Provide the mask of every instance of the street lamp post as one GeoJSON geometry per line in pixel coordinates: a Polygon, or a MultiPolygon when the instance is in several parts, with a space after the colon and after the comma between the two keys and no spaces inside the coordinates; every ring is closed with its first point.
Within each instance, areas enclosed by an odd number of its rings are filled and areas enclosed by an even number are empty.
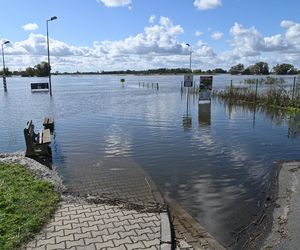
{"type": "Polygon", "coordinates": [[[50,58],[49,43],[48,25],[48,22],[57,19],[57,18],[58,17],[54,16],[52,17],[48,20],[46,20],[47,36],[47,48],[48,58],[49,74],[49,82],[50,96],[52,96],[52,92],[51,77],[51,71],[50,58]]]}
{"type": "Polygon", "coordinates": [[[190,71],[192,74],[191,62],[192,64],[192,49],[190,44],[186,43],[186,44],[189,48],[190,56],[190,71]]]}
{"type": "Polygon", "coordinates": [[[3,83],[4,91],[7,92],[6,76],[6,69],[5,65],[4,52],[4,47],[2,47],[6,44],[10,43],[10,41],[5,41],[5,42],[1,44],[2,48],[2,52],[3,66],[3,83]]]}

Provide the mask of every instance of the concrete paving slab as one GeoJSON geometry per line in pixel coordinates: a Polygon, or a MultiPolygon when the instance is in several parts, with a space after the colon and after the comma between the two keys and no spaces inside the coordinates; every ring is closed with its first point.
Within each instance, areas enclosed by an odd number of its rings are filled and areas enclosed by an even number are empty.
{"type": "Polygon", "coordinates": [[[295,161],[291,162],[286,162],[281,164],[279,172],[278,181],[278,196],[276,202],[276,206],[273,213],[273,223],[271,231],[267,237],[263,245],[262,249],[299,249],[300,243],[300,223],[299,225],[300,217],[300,161],[295,161]]]}

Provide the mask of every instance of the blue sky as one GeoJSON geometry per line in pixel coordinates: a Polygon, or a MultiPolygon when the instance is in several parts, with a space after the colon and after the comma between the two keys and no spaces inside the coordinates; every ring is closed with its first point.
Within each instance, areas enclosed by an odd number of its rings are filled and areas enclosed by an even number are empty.
{"type": "Polygon", "coordinates": [[[46,59],[46,20],[54,15],[59,18],[49,24],[50,42],[52,67],[54,71],[85,71],[131,69],[141,69],[165,67],[189,67],[189,51],[185,43],[191,44],[193,52],[193,69],[205,69],[219,67],[227,69],[234,64],[243,63],[247,66],[262,60],[268,62],[271,67],[279,63],[291,63],[300,68],[300,18],[299,13],[300,1],[294,0],[279,1],[269,0],[254,0],[250,1],[240,0],[87,0],[46,0],[42,1],[34,0],[19,1],[15,0],[2,2],[2,12],[0,26],[0,38],[2,42],[6,40],[12,41],[10,45],[5,45],[5,51],[7,64],[10,69],[24,69],[46,59]]]}

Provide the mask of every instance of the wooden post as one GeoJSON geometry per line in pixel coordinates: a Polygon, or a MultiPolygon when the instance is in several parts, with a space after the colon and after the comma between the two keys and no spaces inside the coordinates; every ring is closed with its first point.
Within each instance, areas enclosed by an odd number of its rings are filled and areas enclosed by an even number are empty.
{"type": "Polygon", "coordinates": [[[152,83],[152,90],[153,88],[153,81],[152,83]]]}
{"type": "Polygon", "coordinates": [[[143,83],[143,89],[144,87],[144,81],[143,83]]]}
{"type": "Polygon", "coordinates": [[[232,95],[233,81],[233,80],[231,80],[230,89],[230,99],[232,95]]]}
{"type": "Polygon", "coordinates": [[[181,92],[183,92],[183,85],[182,87],[183,82],[181,80],[181,92]]]}
{"type": "Polygon", "coordinates": [[[157,91],[159,88],[159,84],[157,82],[157,91]]]}

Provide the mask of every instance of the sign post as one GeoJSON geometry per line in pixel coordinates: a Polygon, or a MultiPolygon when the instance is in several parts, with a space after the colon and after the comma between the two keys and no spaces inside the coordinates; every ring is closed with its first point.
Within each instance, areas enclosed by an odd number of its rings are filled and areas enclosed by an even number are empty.
{"type": "Polygon", "coordinates": [[[125,80],[123,77],[121,80],[120,78],[120,81],[122,85],[123,86],[124,86],[125,80]]]}
{"type": "Polygon", "coordinates": [[[189,88],[193,86],[193,75],[191,74],[185,74],[184,77],[184,87],[188,88],[186,90],[186,95],[187,111],[187,115],[188,113],[188,94],[189,88]]]}
{"type": "Polygon", "coordinates": [[[188,74],[184,75],[184,87],[188,87],[188,88],[193,86],[193,75],[191,74],[188,74]]]}
{"type": "Polygon", "coordinates": [[[206,102],[208,101],[211,102],[211,95],[213,79],[213,76],[200,76],[199,93],[199,103],[203,101],[206,102]]]}

